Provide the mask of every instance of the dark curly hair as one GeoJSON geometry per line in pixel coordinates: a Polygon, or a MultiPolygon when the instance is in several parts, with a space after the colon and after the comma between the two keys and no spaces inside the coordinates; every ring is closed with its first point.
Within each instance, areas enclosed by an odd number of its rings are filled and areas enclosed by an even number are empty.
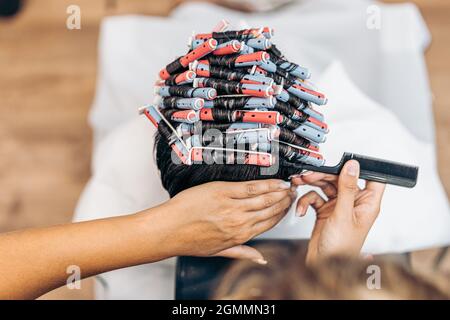
{"type": "Polygon", "coordinates": [[[229,164],[193,164],[191,165],[177,164],[172,161],[172,150],[165,138],[158,132],[155,137],[155,150],[157,167],[160,171],[162,185],[168,192],[171,198],[182,191],[191,187],[214,181],[243,181],[265,179],[273,178],[287,180],[291,175],[299,172],[299,169],[292,168],[280,165],[277,171],[272,174],[261,174],[261,167],[256,165],[238,164],[231,165],[229,164]]]}

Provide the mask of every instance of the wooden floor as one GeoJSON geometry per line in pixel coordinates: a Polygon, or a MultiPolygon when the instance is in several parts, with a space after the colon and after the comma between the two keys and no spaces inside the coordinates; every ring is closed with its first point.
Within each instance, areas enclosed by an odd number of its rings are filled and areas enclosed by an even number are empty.
{"type": "MultiPolygon", "coordinates": [[[[159,0],[101,1],[77,0],[29,0],[20,14],[16,18],[0,22],[0,191],[0,232],[27,227],[42,226],[70,221],[77,200],[89,176],[91,133],[86,120],[95,89],[96,65],[96,50],[99,22],[103,15],[127,12],[137,12],[160,15],[167,14],[176,1],[159,0]],[[66,9],[69,4],[78,4],[81,8],[82,30],[67,30],[65,26],[66,9]]],[[[437,133],[439,172],[448,194],[450,193],[450,89],[450,0],[417,0],[433,36],[433,42],[426,55],[435,100],[434,104],[437,133]]],[[[81,298],[91,298],[91,285],[87,284],[82,292],[54,292],[46,297],[81,298]]],[[[423,265],[437,253],[429,252],[417,254],[417,261],[423,265]]]]}

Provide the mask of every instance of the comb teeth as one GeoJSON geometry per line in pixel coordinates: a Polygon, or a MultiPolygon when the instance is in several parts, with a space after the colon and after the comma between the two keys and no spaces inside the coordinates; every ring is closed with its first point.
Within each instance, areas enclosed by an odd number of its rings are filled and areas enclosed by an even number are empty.
{"type": "Polygon", "coordinates": [[[385,183],[412,188],[416,185],[418,174],[418,166],[412,166],[396,162],[379,159],[355,154],[349,154],[345,153],[344,158],[348,155],[349,159],[353,159],[358,161],[360,165],[360,178],[385,183]]]}
{"type": "Polygon", "coordinates": [[[359,162],[360,166],[360,173],[359,178],[361,179],[411,188],[416,185],[418,174],[418,167],[396,162],[350,153],[345,152],[337,166],[325,166],[317,167],[309,165],[300,165],[295,167],[301,170],[307,170],[335,175],[339,175],[345,163],[350,160],[355,160],[359,162]]]}

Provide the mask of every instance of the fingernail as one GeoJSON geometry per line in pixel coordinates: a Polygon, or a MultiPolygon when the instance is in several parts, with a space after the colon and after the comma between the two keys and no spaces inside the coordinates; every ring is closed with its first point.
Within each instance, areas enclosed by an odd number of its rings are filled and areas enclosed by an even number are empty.
{"type": "Polygon", "coordinates": [[[267,263],[267,261],[265,259],[261,258],[259,259],[254,259],[253,262],[254,262],[261,265],[266,265],[267,263]]]}
{"type": "Polygon", "coordinates": [[[304,207],[301,205],[300,205],[297,210],[296,213],[296,214],[298,217],[302,217],[302,214],[304,210],[304,207]]]}
{"type": "Polygon", "coordinates": [[[297,186],[294,186],[294,185],[290,187],[291,192],[295,192],[296,194],[297,190],[297,186]]]}
{"type": "Polygon", "coordinates": [[[313,173],[312,171],[305,171],[301,173],[300,176],[305,176],[309,175],[313,173]]]}
{"type": "Polygon", "coordinates": [[[349,176],[353,176],[354,177],[358,176],[359,170],[359,164],[358,162],[354,160],[347,161],[346,172],[349,176]]]}
{"type": "Polygon", "coordinates": [[[280,184],[280,188],[283,189],[290,189],[291,185],[290,182],[286,181],[282,181],[280,184]]]}
{"type": "Polygon", "coordinates": [[[368,253],[362,253],[361,255],[363,260],[373,261],[374,259],[373,255],[368,253]]]}

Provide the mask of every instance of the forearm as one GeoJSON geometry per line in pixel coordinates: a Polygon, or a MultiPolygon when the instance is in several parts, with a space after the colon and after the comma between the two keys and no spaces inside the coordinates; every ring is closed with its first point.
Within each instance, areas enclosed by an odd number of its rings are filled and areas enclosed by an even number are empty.
{"type": "Polygon", "coordinates": [[[234,247],[271,228],[281,219],[292,202],[294,195],[283,181],[271,179],[265,180],[242,182],[212,182],[185,190],[160,206],[134,215],[11,233],[0,235],[0,298],[35,298],[52,289],[65,284],[68,278],[67,270],[68,266],[76,266],[80,268],[82,278],[120,268],[157,261],[174,256],[181,255],[207,256],[215,254],[258,260],[263,258],[259,252],[240,246],[234,247]]]}
{"type": "Polygon", "coordinates": [[[173,255],[174,247],[170,248],[164,244],[175,246],[165,240],[168,234],[174,233],[169,222],[165,221],[163,212],[158,207],[139,214],[45,228],[27,230],[0,235],[0,298],[13,298],[24,299],[35,298],[50,290],[64,285],[69,275],[66,272],[68,267],[74,265],[79,267],[83,278],[111,270],[165,259],[173,255]]]}

